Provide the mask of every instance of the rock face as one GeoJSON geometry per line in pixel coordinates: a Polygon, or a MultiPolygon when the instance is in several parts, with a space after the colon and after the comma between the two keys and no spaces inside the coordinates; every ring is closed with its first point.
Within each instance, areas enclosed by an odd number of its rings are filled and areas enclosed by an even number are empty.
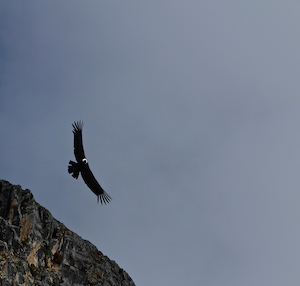
{"type": "Polygon", "coordinates": [[[36,202],[33,197],[32,193],[28,190],[24,190],[19,186],[11,185],[8,181],[0,180],[0,285],[6,286],[17,285],[76,285],[131,286],[135,285],[129,275],[114,262],[104,255],[93,245],[65,227],[64,225],[52,217],[51,213],[36,202]]]}

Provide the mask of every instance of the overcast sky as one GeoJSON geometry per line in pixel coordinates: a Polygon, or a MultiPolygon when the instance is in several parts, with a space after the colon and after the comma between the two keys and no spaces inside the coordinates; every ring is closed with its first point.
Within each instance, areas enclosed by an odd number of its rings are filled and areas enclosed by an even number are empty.
{"type": "Polygon", "coordinates": [[[264,285],[298,285],[300,278],[300,125],[300,2],[295,0],[281,1],[189,1],[74,1],[44,0],[18,1],[11,0],[0,3],[0,178],[31,190],[36,200],[69,228],[90,242],[127,272],[138,286],[221,285],[243,286],[264,285]],[[95,177],[114,201],[102,207],[80,177],[76,182],[67,172],[68,160],[74,160],[72,122],[80,119],[84,121],[83,138],[85,153],[95,177]]]}

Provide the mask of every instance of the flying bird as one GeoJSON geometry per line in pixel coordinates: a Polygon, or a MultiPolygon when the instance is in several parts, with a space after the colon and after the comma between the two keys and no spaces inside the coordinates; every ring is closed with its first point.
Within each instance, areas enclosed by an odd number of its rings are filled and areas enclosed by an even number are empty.
{"type": "Polygon", "coordinates": [[[110,202],[112,200],[110,196],[104,191],[98,182],[95,178],[92,172],[89,167],[89,165],[84,152],[82,140],[82,136],[83,122],[79,121],[72,124],[73,128],[74,140],[74,153],[77,163],[73,161],[69,161],[68,172],[70,174],[77,180],[80,172],[83,179],[86,184],[93,192],[97,197],[97,201],[105,204],[110,202]]]}

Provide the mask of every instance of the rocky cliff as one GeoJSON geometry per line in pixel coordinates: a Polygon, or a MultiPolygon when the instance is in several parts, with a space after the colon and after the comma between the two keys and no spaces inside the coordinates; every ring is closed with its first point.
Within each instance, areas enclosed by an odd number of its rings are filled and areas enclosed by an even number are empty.
{"type": "Polygon", "coordinates": [[[108,286],[110,285],[134,286],[134,283],[127,273],[114,262],[104,255],[93,245],[65,227],[64,225],[52,217],[51,213],[36,202],[32,194],[29,190],[24,190],[19,186],[15,186],[4,180],[0,180],[0,285],[6,286],[17,285],[98,285],[108,286]]]}

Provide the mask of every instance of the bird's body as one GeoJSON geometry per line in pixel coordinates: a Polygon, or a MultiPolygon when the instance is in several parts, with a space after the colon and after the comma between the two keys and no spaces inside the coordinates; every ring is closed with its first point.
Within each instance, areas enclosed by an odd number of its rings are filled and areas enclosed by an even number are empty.
{"type": "Polygon", "coordinates": [[[72,124],[73,128],[74,138],[74,154],[77,162],[71,161],[69,162],[68,171],[77,180],[80,173],[84,181],[87,185],[94,193],[101,202],[105,204],[110,202],[111,198],[102,188],[98,182],[95,178],[92,172],[89,167],[88,161],[85,157],[82,141],[82,134],[83,122],[79,121],[72,124]]]}

